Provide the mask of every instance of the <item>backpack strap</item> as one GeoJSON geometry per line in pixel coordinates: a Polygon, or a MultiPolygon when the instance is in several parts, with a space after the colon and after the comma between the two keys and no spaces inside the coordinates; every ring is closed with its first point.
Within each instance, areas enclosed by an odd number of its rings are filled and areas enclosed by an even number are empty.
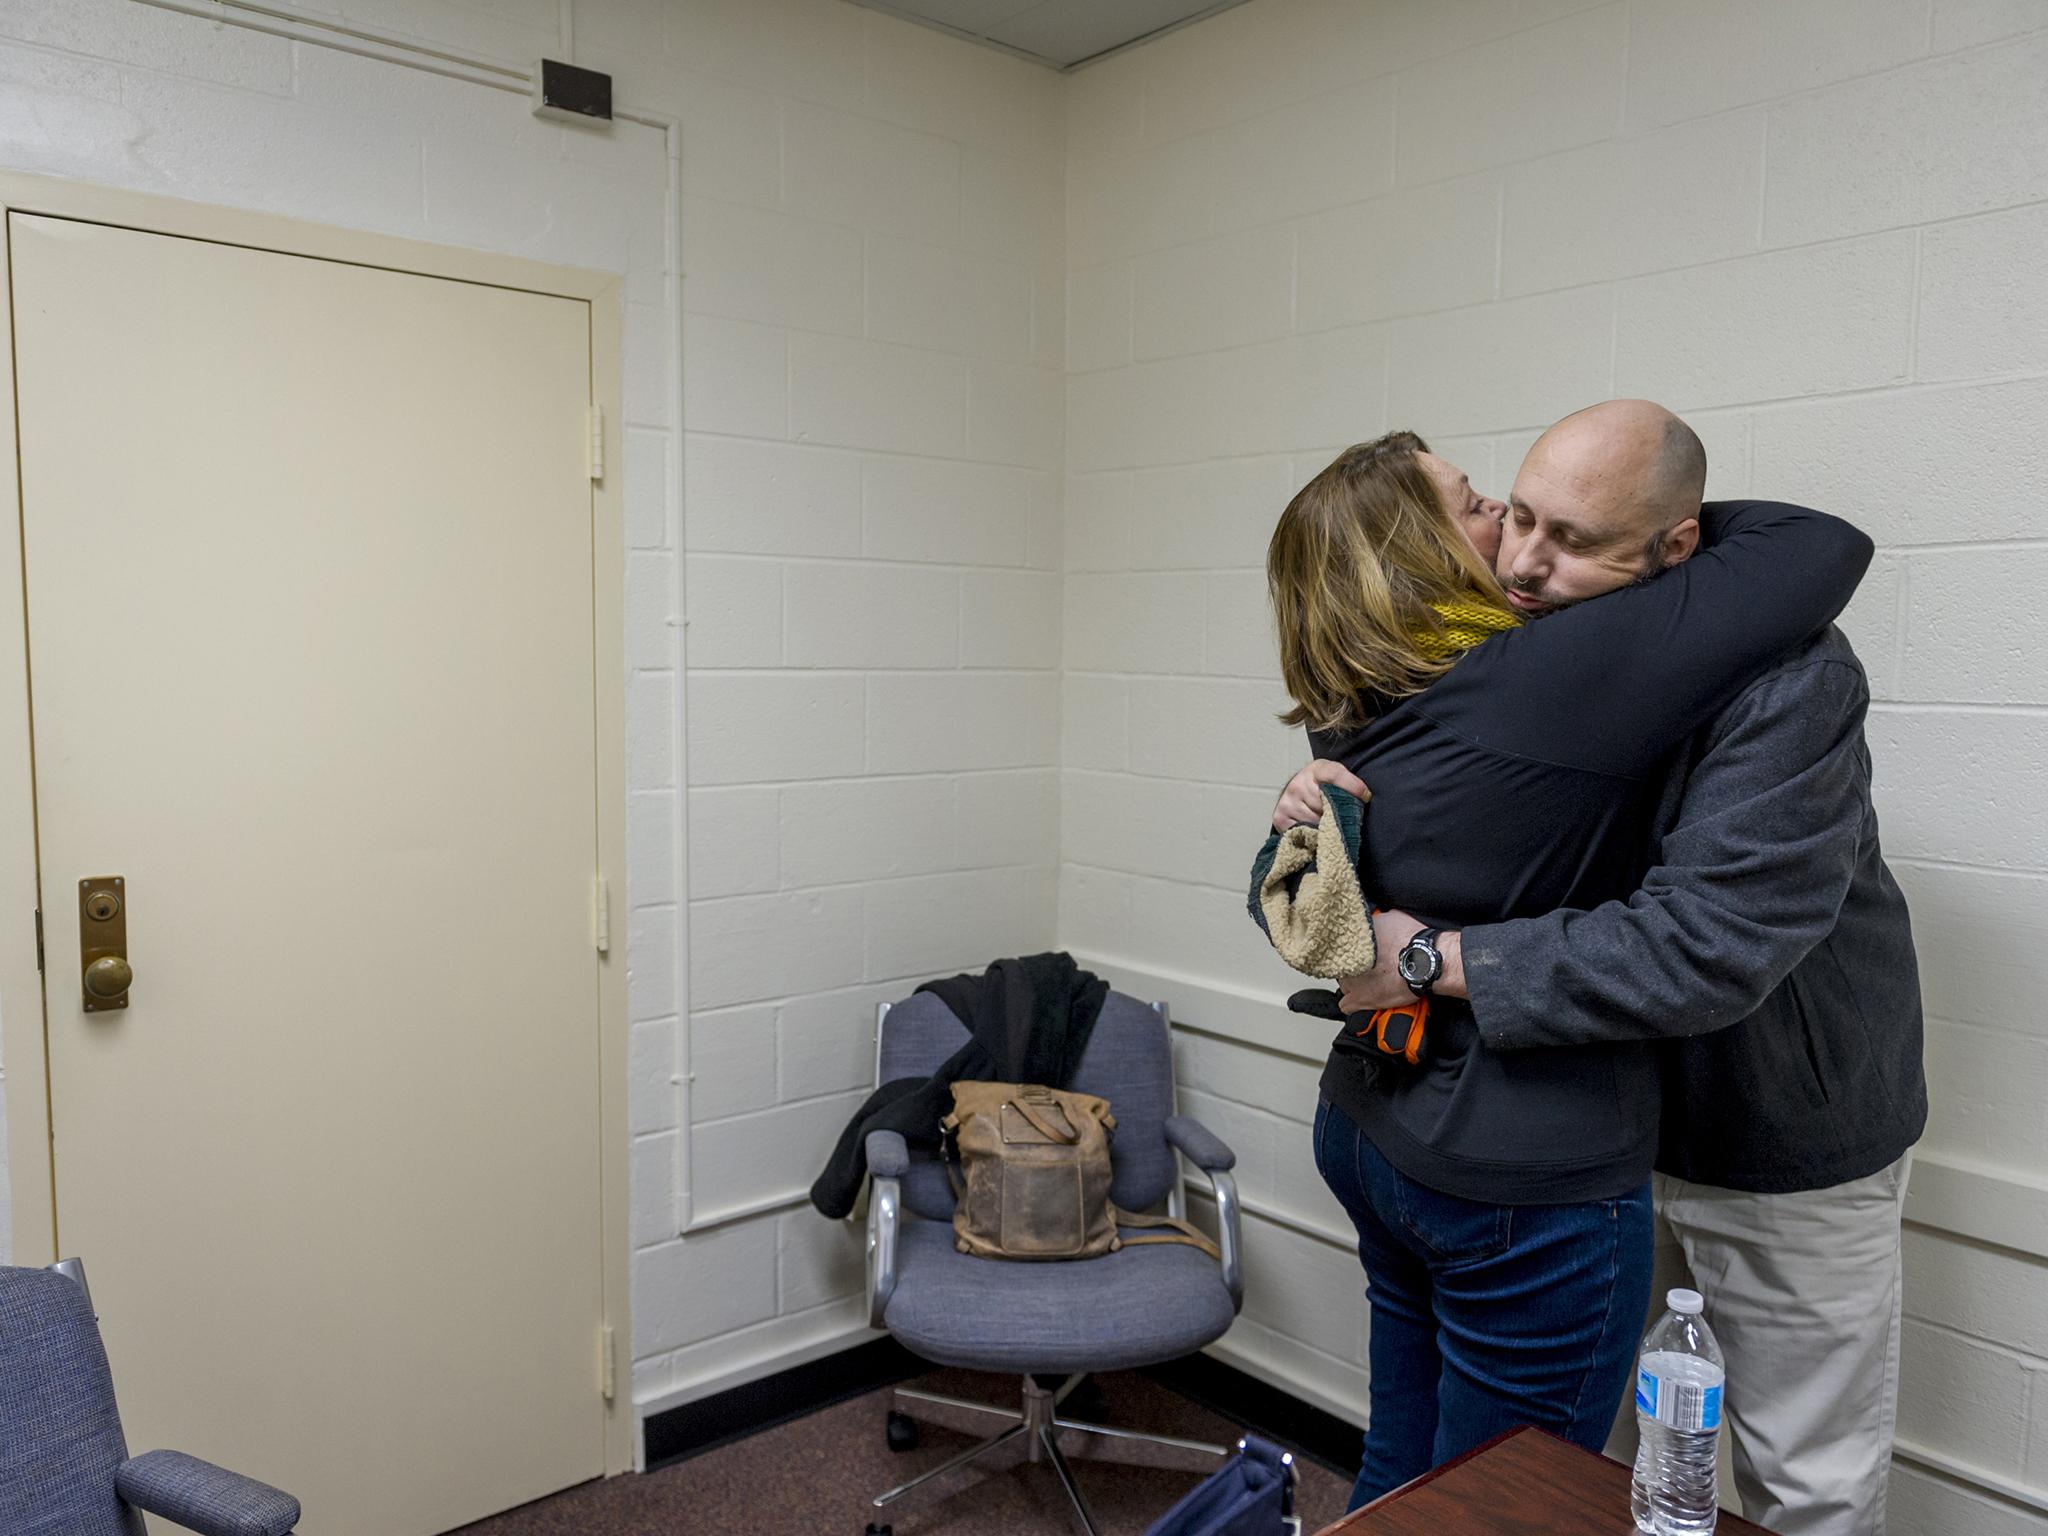
{"type": "Polygon", "coordinates": [[[1041,1105],[1054,1103],[1050,1095],[1034,1096],[1028,1090],[1011,1097],[1007,1103],[1051,1142],[1070,1146],[1079,1140],[1079,1133],[1070,1127],[1063,1131],[1050,1122],[1038,1108],[1034,1108],[1034,1100],[1041,1105]]]}
{"type": "Polygon", "coordinates": [[[1122,1247],[1150,1244],[1182,1244],[1197,1247],[1212,1259],[1221,1262],[1221,1254],[1218,1245],[1190,1223],[1164,1214],[1156,1215],[1130,1212],[1112,1203],[1110,1207],[1112,1218],[1119,1227],[1168,1228],[1173,1230],[1154,1235],[1119,1238],[1122,1247]]]}
{"type": "Polygon", "coordinates": [[[959,1122],[957,1115],[949,1113],[940,1120],[939,1159],[957,1203],[965,1199],[964,1185],[956,1165],[958,1156],[957,1137],[959,1122]]]}

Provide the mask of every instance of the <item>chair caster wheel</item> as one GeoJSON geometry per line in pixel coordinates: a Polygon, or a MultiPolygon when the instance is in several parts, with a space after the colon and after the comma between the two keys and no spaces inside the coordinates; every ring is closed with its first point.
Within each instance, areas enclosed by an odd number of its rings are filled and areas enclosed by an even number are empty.
{"type": "MultiPolygon", "coordinates": [[[[886,1433],[887,1442],[891,1451],[901,1453],[914,1449],[920,1444],[920,1431],[915,1421],[903,1413],[892,1411],[887,1414],[886,1433]]],[[[878,1529],[871,1525],[867,1536],[889,1536],[889,1529],[886,1525],[878,1529]]]]}
{"type": "Polygon", "coordinates": [[[866,1525],[864,1536],[893,1536],[893,1526],[889,1524],[876,1524],[871,1522],[866,1525]]]}

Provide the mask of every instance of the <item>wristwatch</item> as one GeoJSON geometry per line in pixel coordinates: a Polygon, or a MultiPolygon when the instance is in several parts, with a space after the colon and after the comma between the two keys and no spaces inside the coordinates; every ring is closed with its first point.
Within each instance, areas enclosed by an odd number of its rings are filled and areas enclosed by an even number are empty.
{"type": "Polygon", "coordinates": [[[1442,930],[1429,926],[1419,931],[1403,946],[1397,957],[1396,969],[1415,996],[1424,997],[1429,995],[1435,982],[1444,974],[1444,960],[1434,941],[1442,930]]]}

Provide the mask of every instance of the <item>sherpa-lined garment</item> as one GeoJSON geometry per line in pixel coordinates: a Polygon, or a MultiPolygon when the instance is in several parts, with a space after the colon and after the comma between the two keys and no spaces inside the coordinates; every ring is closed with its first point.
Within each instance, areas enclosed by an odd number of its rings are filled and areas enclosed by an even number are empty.
{"type": "Polygon", "coordinates": [[[1370,914],[1358,881],[1357,866],[1365,801],[1334,785],[1324,785],[1322,817],[1317,825],[1298,825],[1269,835],[1252,866],[1249,911],[1284,960],[1308,976],[1332,979],[1371,971],[1377,953],[1370,914]]]}
{"type": "MultiPolygon", "coordinates": [[[[1332,980],[1372,970],[1377,957],[1372,908],[1360,887],[1356,867],[1365,802],[1339,786],[1324,785],[1324,811],[1318,825],[1300,825],[1269,835],[1254,863],[1248,900],[1249,912],[1287,963],[1306,974],[1332,980]]],[[[1294,992],[1287,1002],[1291,1011],[1347,1025],[1337,1048],[1368,1056],[1382,1055],[1417,1063],[1424,1047],[1429,999],[1422,996],[1410,1004],[1361,1015],[1345,1014],[1337,989],[1311,988],[1294,992]]]]}
{"type": "Polygon", "coordinates": [[[1429,660],[1441,660],[1474,648],[1495,634],[1518,627],[1522,621],[1514,612],[1502,606],[1475,599],[1458,602],[1434,602],[1429,605],[1442,621],[1442,629],[1416,631],[1409,637],[1429,660]]]}

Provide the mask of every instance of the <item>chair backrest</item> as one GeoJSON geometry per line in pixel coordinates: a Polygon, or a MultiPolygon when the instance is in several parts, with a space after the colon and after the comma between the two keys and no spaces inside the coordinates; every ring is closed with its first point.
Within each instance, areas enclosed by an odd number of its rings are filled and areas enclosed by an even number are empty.
{"type": "Polygon", "coordinates": [[[141,1516],[119,1500],[114,1475],[127,1456],[108,1363],[88,1296],[73,1279],[50,1270],[0,1267],[0,1530],[12,1536],[145,1536],[141,1516]]]}
{"type": "MultiPolygon", "coordinates": [[[[1163,1123],[1174,1111],[1174,1087],[1168,1026],[1161,1013],[1145,1003],[1113,991],[1107,996],[1069,1088],[1108,1099],[1119,1125],[1112,1146],[1112,1200],[1131,1211],[1145,1210],[1167,1196],[1178,1176],[1176,1158],[1164,1138],[1163,1123]]],[[[879,1024],[877,1083],[929,1075],[966,1042],[968,1030],[934,993],[919,993],[884,1010],[879,1024]]],[[[950,1221],[955,1202],[942,1165],[935,1156],[912,1149],[910,1167],[902,1182],[903,1204],[920,1217],[950,1221]]]]}

